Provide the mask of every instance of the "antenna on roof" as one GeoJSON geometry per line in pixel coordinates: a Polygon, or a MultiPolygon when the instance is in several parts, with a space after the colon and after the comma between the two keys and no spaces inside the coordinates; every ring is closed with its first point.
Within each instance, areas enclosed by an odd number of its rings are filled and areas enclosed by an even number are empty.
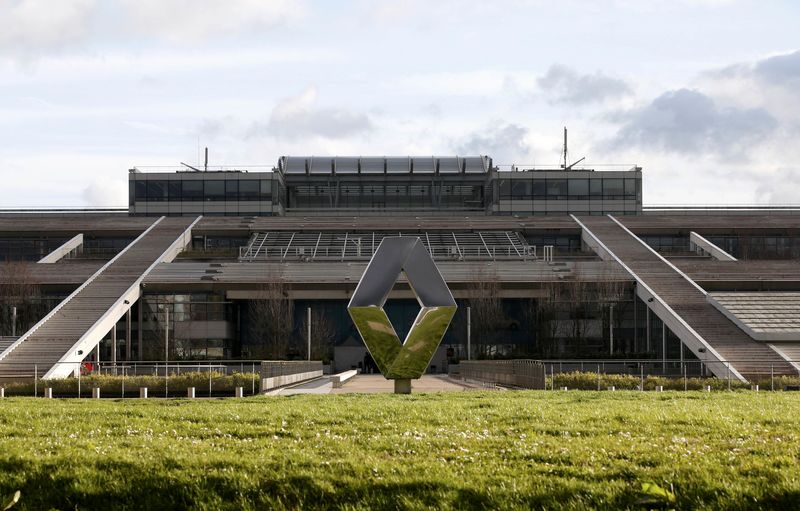
{"type": "Polygon", "coordinates": [[[193,166],[187,164],[183,162],[178,162],[182,165],[196,172],[201,172],[201,170],[193,166]]]}
{"type": "Polygon", "coordinates": [[[208,147],[205,147],[204,169],[204,171],[206,171],[207,173],[208,167],[208,147]]]}
{"type": "Polygon", "coordinates": [[[560,167],[566,170],[572,170],[573,167],[582,161],[585,160],[585,156],[576,161],[571,164],[568,164],[568,146],[567,129],[568,128],[564,127],[563,157],[563,162],[560,167]]]}

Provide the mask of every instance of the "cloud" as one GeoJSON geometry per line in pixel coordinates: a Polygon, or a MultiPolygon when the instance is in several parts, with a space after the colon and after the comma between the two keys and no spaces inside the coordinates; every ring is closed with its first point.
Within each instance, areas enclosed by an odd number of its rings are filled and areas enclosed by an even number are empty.
{"type": "Polygon", "coordinates": [[[800,168],[794,168],[780,167],[768,176],[759,176],[758,183],[755,192],[755,199],[757,203],[762,203],[778,205],[797,204],[800,196],[800,168]]]}
{"type": "Polygon", "coordinates": [[[303,18],[307,13],[306,2],[299,0],[118,0],[124,11],[123,17],[135,33],[154,36],[175,41],[194,41],[208,39],[216,36],[261,30],[284,25],[303,18]]]}
{"type": "Polygon", "coordinates": [[[90,32],[92,19],[96,5],[96,0],[59,0],[54,2],[49,0],[0,0],[0,17],[3,27],[0,31],[0,53],[12,53],[25,59],[33,57],[45,51],[59,49],[64,46],[84,40],[90,32]]]}
{"type": "Polygon", "coordinates": [[[496,163],[502,164],[520,163],[532,156],[532,148],[526,141],[528,129],[517,124],[504,124],[496,123],[489,128],[469,135],[464,143],[458,147],[457,153],[464,155],[491,155],[496,163]]]}
{"type": "Polygon", "coordinates": [[[556,64],[551,66],[545,74],[537,79],[537,85],[551,97],[551,102],[578,105],[618,98],[631,94],[631,87],[623,80],[606,76],[600,73],[582,75],[568,67],[556,64]]]}
{"type": "Polygon", "coordinates": [[[291,139],[298,139],[310,136],[319,136],[332,139],[345,138],[354,135],[372,131],[373,123],[367,115],[334,108],[322,108],[316,107],[317,92],[314,87],[309,87],[299,95],[285,99],[275,106],[267,123],[254,123],[248,133],[249,137],[268,135],[278,138],[291,139]]]}
{"type": "Polygon", "coordinates": [[[737,78],[753,79],[761,81],[762,85],[792,87],[800,87],[800,49],[789,53],[767,57],[752,63],[731,65],[720,70],[708,72],[711,77],[724,79],[737,78]]]}
{"type": "Polygon", "coordinates": [[[92,207],[111,207],[126,203],[127,193],[126,184],[118,180],[112,181],[102,180],[98,180],[93,182],[82,190],[81,197],[87,206],[92,207]]]}
{"type": "Polygon", "coordinates": [[[763,108],[720,107],[707,95],[695,90],[681,89],[663,93],[645,107],[617,116],[623,123],[610,144],[615,148],[635,146],[649,149],[696,154],[703,152],[711,152],[719,155],[741,157],[754,145],[760,143],[777,129],[777,121],[763,108]]]}

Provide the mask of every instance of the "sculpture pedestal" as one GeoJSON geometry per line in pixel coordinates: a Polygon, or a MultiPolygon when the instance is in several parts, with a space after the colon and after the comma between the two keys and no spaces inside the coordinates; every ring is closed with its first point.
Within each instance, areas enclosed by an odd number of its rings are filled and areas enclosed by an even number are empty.
{"type": "Polygon", "coordinates": [[[394,393],[399,394],[411,394],[411,379],[394,379],[394,393]]]}

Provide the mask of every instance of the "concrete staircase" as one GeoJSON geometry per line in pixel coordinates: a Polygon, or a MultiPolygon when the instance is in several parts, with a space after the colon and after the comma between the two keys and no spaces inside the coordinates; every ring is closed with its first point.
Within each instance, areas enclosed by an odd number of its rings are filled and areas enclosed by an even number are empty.
{"type": "Polygon", "coordinates": [[[0,353],[0,379],[30,377],[36,372],[40,377],[49,378],[65,377],[73,373],[79,364],[139,297],[141,281],[157,263],[170,260],[191,240],[190,228],[198,219],[182,217],[165,218],[161,216],[147,230],[104,266],[25,334],[0,353]]]}
{"type": "Polygon", "coordinates": [[[698,358],[710,362],[706,365],[719,377],[727,377],[729,372],[737,379],[752,379],[777,374],[797,374],[796,369],[768,345],[754,340],[707,301],[705,291],[685,275],[661,257],[612,217],[591,216],[576,218],[584,230],[584,240],[590,245],[599,241],[599,246],[593,247],[602,258],[616,260],[638,281],[637,293],[698,358]]]}

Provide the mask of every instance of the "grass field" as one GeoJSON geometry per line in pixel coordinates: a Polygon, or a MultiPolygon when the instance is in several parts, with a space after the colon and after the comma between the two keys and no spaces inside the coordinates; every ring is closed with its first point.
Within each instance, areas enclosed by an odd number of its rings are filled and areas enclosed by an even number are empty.
{"type": "Polygon", "coordinates": [[[50,400],[22,398],[0,400],[0,494],[4,498],[21,489],[22,499],[13,509],[79,508],[180,509],[356,508],[411,509],[434,508],[560,508],[798,509],[800,499],[800,393],[702,392],[530,392],[470,392],[404,396],[386,395],[304,396],[215,400],[50,400]]]}

